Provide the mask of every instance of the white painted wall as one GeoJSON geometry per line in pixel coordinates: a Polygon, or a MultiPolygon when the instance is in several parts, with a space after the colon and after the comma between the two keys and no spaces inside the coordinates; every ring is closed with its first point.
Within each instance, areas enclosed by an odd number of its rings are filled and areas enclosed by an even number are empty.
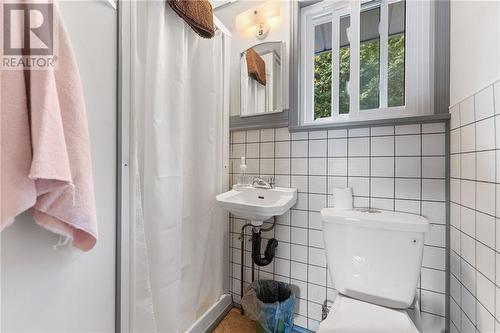
{"type": "Polygon", "coordinates": [[[450,105],[453,105],[488,85],[500,77],[500,1],[474,1],[452,0],[451,4],[450,67],[450,105]]]}
{"type": "Polygon", "coordinates": [[[71,40],[81,74],[86,102],[90,133],[99,231],[99,240],[95,248],[89,253],[78,253],[67,248],[55,250],[51,247],[58,242],[58,237],[38,227],[27,213],[18,217],[13,226],[1,233],[1,332],[100,332],[114,332],[115,262],[115,186],[116,168],[115,164],[116,144],[116,31],[117,27],[116,12],[103,1],[68,1],[60,3],[60,11],[71,40]]]}
{"type": "MultiPolygon", "coordinates": [[[[231,45],[230,95],[230,116],[239,115],[240,109],[239,99],[240,93],[240,53],[257,44],[264,42],[285,41],[285,54],[282,60],[286,68],[286,75],[282,81],[287,85],[289,81],[288,76],[289,71],[288,66],[290,38],[290,1],[275,1],[280,3],[280,17],[272,20],[271,29],[265,39],[260,40],[250,33],[242,33],[236,28],[235,19],[237,15],[249,9],[257,7],[267,1],[238,1],[215,9],[215,14],[232,34],[231,45]]],[[[288,109],[288,97],[284,96],[283,100],[284,104],[284,109],[288,109]]]]}

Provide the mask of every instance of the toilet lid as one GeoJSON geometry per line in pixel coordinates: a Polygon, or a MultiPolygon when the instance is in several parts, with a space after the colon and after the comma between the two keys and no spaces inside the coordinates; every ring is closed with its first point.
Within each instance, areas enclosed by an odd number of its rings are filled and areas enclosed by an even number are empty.
{"type": "Polygon", "coordinates": [[[406,312],[406,311],[387,308],[346,297],[339,294],[336,298],[327,318],[321,323],[317,333],[337,333],[372,332],[417,333],[419,332],[406,312]]]}

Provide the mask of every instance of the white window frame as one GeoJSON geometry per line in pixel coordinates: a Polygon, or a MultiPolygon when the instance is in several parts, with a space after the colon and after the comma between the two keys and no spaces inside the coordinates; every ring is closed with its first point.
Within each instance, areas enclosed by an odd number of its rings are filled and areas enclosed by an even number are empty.
{"type": "Polygon", "coordinates": [[[299,117],[301,125],[310,125],[369,120],[420,116],[433,114],[433,87],[434,81],[433,74],[433,8],[430,1],[414,1],[406,0],[405,35],[405,105],[400,107],[387,107],[388,43],[388,5],[400,0],[380,0],[376,2],[365,0],[355,0],[351,1],[339,0],[325,0],[318,3],[302,8],[300,12],[300,76],[299,117]],[[380,53],[379,108],[366,110],[359,110],[359,82],[360,19],[361,8],[365,9],[380,5],[380,23],[379,27],[380,41],[380,53]],[[314,119],[314,26],[332,21],[332,104],[331,117],[314,119]],[[350,26],[347,32],[350,48],[350,76],[347,88],[350,97],[349,114],[339,114],[339,26],[340,18],[346,15],[350,15],[350,26]]]}

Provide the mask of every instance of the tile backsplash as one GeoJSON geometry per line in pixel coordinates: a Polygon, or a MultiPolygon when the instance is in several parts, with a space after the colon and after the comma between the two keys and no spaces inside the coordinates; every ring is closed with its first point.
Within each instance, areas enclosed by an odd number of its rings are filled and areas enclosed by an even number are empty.
{"type": "Polygon", "coordinates": [[[450,257],[450,306],[451,332],[500,332],[500,229],[498,225],[500,216],[500,154],[498,150],[500,146],[500,82],[497,82],[450,108],[451,117],[450,126],[450,257]]]}
{"type": "MultiPolygon", "coordinates": [[[[262,234],[264,238],[276,238],[279,242],[275,260],[269,266],[255,269],[256,278],[268,278],[286,282],[298,286],[300,290],[295,319],[297,325],[315,331],[321,319],[321,306],[325,299],[333,299],[335,293],[330,280],[324,249],[320,209],[334,205],[333,188],[352,187],[355,207],[368,207],[414,213],[426,216],[431,222],[431,230],[426,236],[421,274],[417,292],[423,319],[444,328],[446,308],[446,124],[440,122],[409,125],[290,133],[287,128],[240,131],[232,131],[231,136],[231,176],[234,184],[239,171],[240,157],[245,155],[248,167],[247,172],[252,175],[273,175],[276,179],[276,186],[294,187],[298,189],[298,202],[288,213],[279,217],[276,229],[262,234]]],[[[235,302],[239,302],[241,262],[241,247],[238,239],[241,227],[246,221],[232,217],[230,221],[231,243],[231,287],[235,302]]],[[[251,279],[251,245],[246,241],[245,250],[245,287],[251,279]]]]}

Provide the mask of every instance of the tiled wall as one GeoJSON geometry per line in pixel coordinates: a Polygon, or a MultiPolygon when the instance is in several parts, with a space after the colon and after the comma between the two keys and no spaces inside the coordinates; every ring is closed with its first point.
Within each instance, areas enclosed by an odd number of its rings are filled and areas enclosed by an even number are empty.
{"type": "MultiPolygon", "coordinates": [[[[298,189],[298,203],[290,212],[280,218],[276,228],[264,237],[275,237],[279,242],[276,258],[270,266],[258,269],[256,277],[284,281],[298,286],[300,290],[295,322],[299,326],[315,330],[321,318],[321,305],[326,298],[333,298],[334,291],[331,285],[324,250],[321,220],[319,210],[333,203],[332,188],[352,186],[356,207],[369,207],[421,214],[429,218],[432,224],[430,233],[426,237],[423,262],[418,292],[421,302],[422,316],[440,327],[444,327],[446,291],[446,157],[445,123],[439,123],[398,126],[346,129],[326,131],[296,132],[291,134],[284,128],[232,132],[231,142],[232,160],[231,174],[234,182],[239,171],[240,157],[246,155],[249,173],[255,175],[275,175],[277,186],[294,187],[298,189]]],[[[231,277],[234,300],[239,303],[240,287],[240,243],[238,238],[241,227],[246,221],[232,218],[230,222],[231,240],[231,277]]],[[[250,281],[250,243],[246,243],[245,282],[250,281]]]]}
{"type": "Polygon", "coordinates": [[[450,244],[451,248],[450,259],[450,304],[451,332],[500,332],[500,226],[498,226],[500,214],[500,154],[498,150],[500,146],[500,83],[497,82],[451,108],[450,137],[450,244]]]}

